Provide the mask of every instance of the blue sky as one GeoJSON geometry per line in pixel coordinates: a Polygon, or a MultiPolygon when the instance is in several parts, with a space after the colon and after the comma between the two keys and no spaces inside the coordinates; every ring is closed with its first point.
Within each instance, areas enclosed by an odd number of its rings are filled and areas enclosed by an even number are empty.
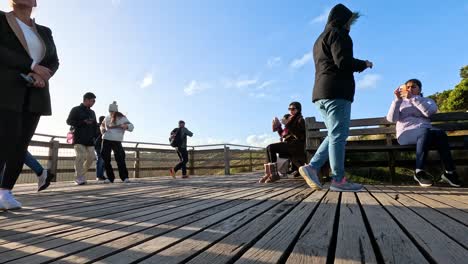
{"type": "MultiPolygon", "coordinates": [[[[71,107],[79,104],[84,93],[91,90],[98,96],[94,109],[98,115],[106,114],[108,105],[115,100],[121,109],[135,125],[135,132],[126,134],[126,139],[166,143],[169,132],[182,118],[195,135],[188,144],[217,143],[233,143],[263,145],[279,140],[271,130],[271,118],[285,114],[289,103],[296,100],[302,103],[304,116],[319,116],[311,101],[314,76],[314,69],[311,53],[312,45],[324,27],[329,9],[340,1],[218,0],[136,0],[38,0],[39,7],[35,11],[36,21],[52,28],[62,66],[51,82],[54,116],[42,118],[37,132],[65,135],[68,128],[65,121],[71,107]]],[[[438,1],[362,1],[341,1],[354,11],[360,11],[363,15],[351,30],[355,48],[355,57],[374,61],[375,68],[356,75],[357,90],[352,109],[352,118],[385,116],[393,96],[392,91],[408,78],[420,78],[426,95],[451,88],[459,81],[459,69],[468,63],[467,2],[454,0],[438,1]]],[[[8,10],[7,1],[0,1],[0,10],[8,10]]]]}

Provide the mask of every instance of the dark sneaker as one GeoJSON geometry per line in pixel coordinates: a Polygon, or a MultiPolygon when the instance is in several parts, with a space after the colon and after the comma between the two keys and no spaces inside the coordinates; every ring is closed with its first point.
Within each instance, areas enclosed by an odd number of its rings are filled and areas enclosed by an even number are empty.
{"type": "Polygon", "coordinates": [[[341,192],[359,192],[363,191],[363,186],[362,184],[354,183],[346,179],[348,178],[344,177],[343,178],[340,182],[333,180],[330,186],[330,190],[332,191],[341,192]]]}
{"type": "Polygon", "coordinates": [[[292,177],[296,178],[300,176],[299,172],[297,171],[293,171],[291,174],[292,177]]]}
{"type": "Polygon", "coordinates": [[[429,175],[424,171],[420,171],[414,175],[414,179],[421,185],[419,186],[425,187],[429,187],[433,185],[432,177],[429,175]]]}
{"type": "Polygon", "coordinates": [[[454,172],[450,174],[449,173],[445,173],[441,175],[442,182],[443,181],[447,183],[453,187],[461,187],[462,185],[461,181],[459,180],[458,175],[456,172],[454,172]]]}
{"type": "Polygon", "coordinates": [[[48,188],[51,182],[55,175],[49,172],[48,170],[44,169],[42,173],[38,178],[38,187],[37,191],[39,192],[44,190],[48,188]]]}
{"type": "Polygon", "coordinates": [[[318,190],[322,189],[322,186],[319,179],[317,175],[317,172],[312,166],[308,165],[304,165],[299,168],[299,172],[309,186],[310,187],[313,189],[318,190]]]}
{"type": "Polygon", "coordinates": [[[182,175],[182,178],[187,179],[185,178],[189,178],[189,176],[187,175],[182,175]]]}

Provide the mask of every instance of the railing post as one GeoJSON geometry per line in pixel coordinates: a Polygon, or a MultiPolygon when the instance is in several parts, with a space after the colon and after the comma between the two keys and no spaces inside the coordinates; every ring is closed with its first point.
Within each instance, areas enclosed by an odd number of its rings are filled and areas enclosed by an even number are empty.
{"type": "Polygon", "coordinates": [[[251,148],[248,148],[249,154],[249,162],[250,172],[253,172],[253,167],[252,156],[252,152],[251,148]]]}
{"type": "Polygon", "coordinates": [[[133,173],[134,178],[139,178],[140,176],[140,150],[138,148],[138,143],[135,148],[136,148],[135,153],[134,170],[134,175],[133,173]]]}
{"type": "Polygon", "coordinates": [[[56,182],[57,180],[57,172],[59,157],[59,141],[53,140],[50,141],[49,154],[49,158],[47,167],[50,172],[56,176],[52,179],[52,182],[56,182]]]}
{"type": "Polygon", "coordinates": [[[230,175],[230,149],[225,144],[224,147],[224,161],[225,171],[225,175],[230,175]]]}
{"type": "Polygon", "coordinates": [[[189,153],[190,157],[189,158],[190,165],[189,166],[189,174],[191,175],[195,175],[195,150],[193,146],[189,153]]]}

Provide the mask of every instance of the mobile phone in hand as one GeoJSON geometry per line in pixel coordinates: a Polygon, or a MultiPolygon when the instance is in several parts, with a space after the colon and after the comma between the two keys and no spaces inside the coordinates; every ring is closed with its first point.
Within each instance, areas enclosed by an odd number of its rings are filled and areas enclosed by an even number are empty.
{"type": "Polygon", "coordinates": [[[20,75],[29,85],[33,85],[35,81],[35,80],[32,76],[24,74],[25,73],[21,73],[20,75]]]}

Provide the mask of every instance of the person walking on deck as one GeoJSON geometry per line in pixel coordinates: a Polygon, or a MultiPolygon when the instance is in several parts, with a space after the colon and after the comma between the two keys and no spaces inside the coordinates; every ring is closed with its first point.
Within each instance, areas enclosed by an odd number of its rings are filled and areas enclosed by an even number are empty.
{"type": "Polygon", "coordinates": [[[171,135],[171,140],[175,140],[174,139],[178,142],[175,146],[177,153],[179,157],[180,161],[175,167],[170,169],[170,174],[174,179],[178,170],[182,170],[182,178],[188,178],[186,165],[188,162],[187,140],[187,136],[192,137],[193,133],[185,127],[185,123],[182,119],[179,123],[179,127],[172,130],[171,135]]]}
{"type": "Polygon", "coordinates": [[[327,128],[328,134],[314,155],[309,164],[299,168],[299,172],[311,188],[318,189],[323,188],[316,174],[329,159],[332,172],[332,182],[329,190],[336,191],[361,191],[364,186],[352,182],[346,179],[344,170],[345,152],[345,146],[348,135],[350,119],[351,105],[354,99],[355,87],[354,72],[361,72],[368,68],[373,68],[371,61],[355,59],[353,55],[353,43],[349,34],[351,26],[359,18],[359,13],[354,13],[340,3],[331,9],[325,29],[314,43],[313,54],[316,72],[313,93],[313,101],[323,118],[327,128]]]}

